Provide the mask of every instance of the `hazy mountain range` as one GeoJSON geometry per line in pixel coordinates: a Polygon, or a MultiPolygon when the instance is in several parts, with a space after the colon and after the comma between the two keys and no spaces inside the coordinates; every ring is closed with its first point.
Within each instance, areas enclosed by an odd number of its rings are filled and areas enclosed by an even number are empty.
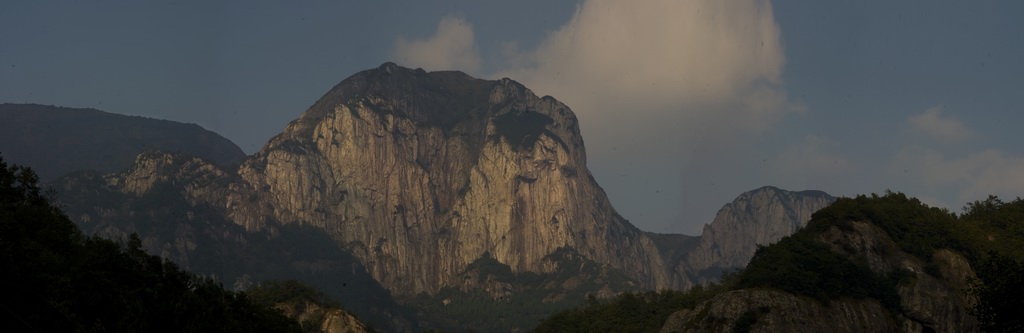
{"type": "Polygon", "coordinates": [[[539,97],[514,80],[480,80],[459,72],[428,72],[387,63],[347,78],[334,87],[256,153],[247,157],[231,142],[198,126],[80,109],[10,104],[0,106],[5,127],[1,150],[12,163],[43,166],[40,172],[51,181],[66,212],[86,233],[115,238],[138,232],[146,250],[239,289],[266,279],[297,278],[316,286],[377,327],[392,331],[416,331],[424,328],[506,330],[526,329],[551,312],[578,304],[588,295],[610,297],[625,291],[687,288],[719,280],[721,273],[743,267],[758,248],[798,231],[816,212],[836,199],[820,191],[792,192],[768,186],[755,189],[724,205],[700,236],[650,233],[638,229],[616,211],[587,168],[585,147],[573,111],[550,96],[539,97]],[[511,312],[486,323],[467,323],[461,319],[482,307],[511,312]]]}

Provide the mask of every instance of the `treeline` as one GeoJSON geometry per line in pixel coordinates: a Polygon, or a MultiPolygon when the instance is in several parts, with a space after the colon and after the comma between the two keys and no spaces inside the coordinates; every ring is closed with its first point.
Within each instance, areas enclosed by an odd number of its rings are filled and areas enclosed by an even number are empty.
{"type": "Polygon", "coordinates": [[[210,279],[184,271],[174,264],[145,253],[137,236],[119,242],[86,236],[49,200],[49,196],[39,188],[37,175],[29,168],[7,164],[0,157],[0,276],[6,295],[0,299],[0,316],[9,330],[31,332],[169,331],[178,332],[283,332],[300,332],[299,324],[272,309],[252,301],[245,294],[227,291],[210,279]]]}
{"type": "Polygon", "coordinates": [[[563,247],[545,257],[558,268],[551,272],[540,273],[528,272],[513,272],[510,267],[496,260],[487,253],[469,265],[463,273],[467,283],[501,285],[507,288],[508,293],[498,297],[482,289],[464,291],[459,288],[445,287],[433,295],[422,293],[411,299],[408,304],[420,311],[422,318],[427,318],[425,327],[446,332],[514,332],[535,327],[544,318],[565,309],[574,307],[587,299],[588,291],[604,289],[613,290],[638,290],[633,281],[619,271],[607,268],[580,255],[571,247],[563,247]]]}
{"type": "MultiPolygon", "coordinates": [[[[859,196],[852,198],[842,198],[814,214],[807,227],[769,246],[759,247],[747,267],[741,271],[724,277],[721,284],[685,292],[665,291],[660,293],[624,294],[606,301],[593,301],[575,309],[559,312],[544,320],[537,328],[536,332],[587,332],[592,331],[657,332],[670,314],[681,309],[689,308],[724,291],[747,288],[772,288],[810,297],[823,302],[844,297],[877,299],[890,310],[899,311],[898,283],[910,273],[897,271],[884,275],[873,272],[863,260],[840,255],[816,239],[817,235],[833,227],[850,231],[853,221],[866,221],[878,226],[890,236],[901,250],[921,258],[926,263],[932,262],[932,254],[939,249],[952,249],[965,255],[978,276],[978,280],[965,287],[979,300],[972,310],[986,332],[1024,332],[1024,296],[1024,230],[1024,200],[1019,198],[1007,204],[995,197],[967,204],[960,216],[943,209],[930,207],[901,193],[889,192],[883,195],[859,196]]],[[[939,270],[933,263],[925,266],[926,273],[938,276],[939,270]]]]}
{"type": "Polygon", "coordinates": [[[535,328],[534,332],[570,333],[575,332],[659,332],[662,326],[669,316],[680,309],[693,308],[699,303],[728,289],[724,285],[714,284],[708,287],[698,286],[685,292],[671,290],[625,293],[606,301],[600,301],[591,296],[585,306],[559,312],[544,320],[535,328]]]}

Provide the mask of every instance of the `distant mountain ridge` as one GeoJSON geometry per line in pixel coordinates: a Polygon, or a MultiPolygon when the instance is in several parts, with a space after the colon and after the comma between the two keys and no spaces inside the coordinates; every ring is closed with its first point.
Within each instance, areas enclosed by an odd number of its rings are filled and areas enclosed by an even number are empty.
{"type": "Polygon", "coordinates": [[[94,170],[107,173],[124,171],[131,166],[138,154],[150,150],[158,150],[171,152],[180,151],[203,158],[222,166],[236,165],[247,156],[239,147],[226,138],[196,125],[136,116],[128,116],[91,109],[59,107],[34,104],[0,104],[0,150],[9,161],[32,166],[43,180],[50,180],[73,171],[84,170],[94,170]]]}
{"type": "Polygon", "coordinates": [[[794,233],[808,223],[813,213],[831,204],[836,198],[822,191],[789,191],[770,186],[766,186],[740,194],[734,201],[723,206],[716,215],[712,223],[705,225],[698,244],[690,251],[676,268],[680,273],[686,272],[696,284],[717,281],[723,272],[744,267],[751,258],[759,245],[768,245],[794,233]]]}
{"type": "MultiPolygon", "coordinates": [[[[151,151],[138,155],[126,171],[109,174],[75,173],[55,183],[72,216],[85,230],[115,237],[140,231],[147,249],[188,266],[210,268],[228,284],[252,277],[266,278],[271,270],[254,266],[257,262],[283,266],[277,272],[297,272],[334,295],[392,304],[382,287],[400,299],[448,309],[474,309],[473,304],[453,304],[466,295],[476,295],[493,302],[509,302],[517,293],[529,296],[516,302],[576,304],[588,294],[604,297],[631,290],[681,289],[716,280],[722,271],[740,266],[752,256],[757,243],[775,241],[803,225],[813,211],[830,203],[832,197],[817,191],[791,192],[769,187],[749,192],[725,206],[702,237],[642,232],[617,213],[586,167],[586,154],[575,116],[568,107],[549,96],[539,97],[513,79],[480,80],[459,72],[427,72],[389,63],[355,74],[335,86],[255,154],[244,159],[237,168],[225,168],[185,151],[174,153],[151,151]],[[323,279],[357,280],[366,293],[355,293],[323,279]],[[244,257],[256,245],[283,249],[257,258],[244,257]],[[302,241],[303,237],[318,239],[293,251],[281,241],[302,241]],[[162,201],[175,202],[174,210],[156,203],[162,201]],[[727,230],[742,229],[737,236],[729,237],[727,230]],[[321,242],[328,234],[335,244],[321,242]]],[[[371,307],[354,309],[360,316],[392,330],[416,330],[401,310],[389,311],[371,307]]],[[[511,330],[525,327],[513,320],[487,328],[511,330]]],[[[451,329],[480,329],[464,326],[451,329]]]]}

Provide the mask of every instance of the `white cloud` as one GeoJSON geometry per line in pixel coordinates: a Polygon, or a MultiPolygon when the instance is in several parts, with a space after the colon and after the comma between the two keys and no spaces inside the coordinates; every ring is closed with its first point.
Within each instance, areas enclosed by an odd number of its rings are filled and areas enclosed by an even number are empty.
{"type": "Polygon", "coordinates": [[[910,116],[907,121],[913,128],[917,132],[922,133],[936,139],[953,142],[963,141],[973,136],[973,132],[956,119],[942,116],[942,107],[932,107],[921,114],[910,116]]]}
{"type": "Polygon", "coordinates": [[[394,51],[392,55],[393,60],[404,66],[419,67],[429,70],[460,70],[470,72],[478,71],[482,63],[474,41],[474,33],[471,25],[461,18],[454,16],[449,16],[442,19],[439,23],[435,35],[429,39],[421,40],[407,40],[401,37],[396,41],[394,51]]]}
{"type": "Polygon", "coordinates": [[[515,61],[514,67],[498,74],[521,81],[538,93],[551,95],[565,102],[602,133],[604,128],[621,124],[616,118],[625,113],[630,117],[647,117],[650,126],[686,123],[696,128],[712,125],[725,130],[763,129],[771,124],[788,105],[780,77],[784,61],[780,30],[774,19],[771,4],[762,0],[732,1],[705,0],[699,1],[627,1],[589,0],[580,5],[570,22],[548,36],[535,51],[519,57],[511,56],[515,61]]]}
{"type": "Polygon", "coordinates": [[[737,151],[775,125],[784,114],[801,110],[801,105],[790,102],[781,77],[785,60],[780,29],[775,20],[770,1],[764,0],[650,0],[638,1],[586,0],[580,4],[570,21],[551,33],[533,49],[506,43],[501,50],[507,67],[492,76],[511,78],[523,83],[539,95],[551,95],[570,106],[577,115],[587,146],[590,169],[623,213],[639,225],[656,225],[681,220],[697,225],[713,217],[719,198],[682,200],[686,193],[706,193],[732,187],[724,185],[736,177],[723,175],[721,170],[732,170],[730,152],[737,151]],[[648,193],[652,186],[641,180],[619,176],[641,174],[648,180],[657,179],[661,196],[688,203],[671,210],[655,207],[648,209],[639,193],[648,193]]]}
{"type": "MultiPolygon", "coordinates": [[[[578,116],[587,145],[590,170],[619,206],[623,214],[643,226],[681,219],[704,222],[714,215],[719,198],[713,198],[714,204],[696,203],[678,208],[678,212],[663,208],[641,209],[647,200],[637,194],[653,192],[675,201],[684,193],[699,193],[728,188],[722,185],[734,176],[723,177],[721,170],[732,168],[730,154],[773,127],[787,112],[803,112],[802,103],[790,101],[781,77],[785,61],[781,33],[768,0],[656,0],[634,1],[588,0],[581,3],[570,20],[533,47],[501,42],[494,63],[503,63],[504,68],[487,70],[492,78],[508,77],[519,81],[539,95],[550,95],[569,105],[578,116]],[[631,176],[642,173],[645,180],[657,179],[657,186],[631,176]]],[[[475,50],[471,43],[441,42],[445,40],[470,40],[442,36],[473,34],[468,28],[460,34],[445,31],[458,29],[442,20],[437,36],[424,42],[398,41],[395,54],[399,62],[437,70],[437,66],[421,65],[402,59],[457,59],[441,49],[475,50]]],[[[475,56],[470,63],[480,64],[475,56]]]]}

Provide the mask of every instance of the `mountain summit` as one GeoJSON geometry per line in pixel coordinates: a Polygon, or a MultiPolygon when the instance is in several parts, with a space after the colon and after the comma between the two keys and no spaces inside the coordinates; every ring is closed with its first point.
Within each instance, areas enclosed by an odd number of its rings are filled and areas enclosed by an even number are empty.
{"type": "Polygon", "coordinates": [[[387,63],[358,73],[337,84],[255,154],[244,159],[237,168],[226,169],[207,160],[178,153],[150,152],[138,155],[127,172],[104,175],[93,173],[66,177],[57,184],[70,213],[86,231],[114,237],[140,231],[145,249],[186,266],[217,275],[227,283],[242,287],[255,280],[295,274],[357,306],[356,312],[395,331],[415,330],[418,324],[390,298],[390,294],[417,308],[429,327],[457,330],[512,330],[533,326],[541,316],[584,300],[587,295],[607,297],[629,290],[683,289],[717,279],[720,272],[743,265],[753,254],[755,244],[777,240],[803,225],[811,213],[832,201],[821,192],[790,192],[772,188],[757,189],[726,205],[702,237],[643,233],[618,214],[586,166],[586,152],[576,116],[568,107],[550,96],[540,97],[512,79],[481,80],[456,71],[428,72],[387,63]],[[480,304],[516,307],[480,322],[480,304]]]}
{"type": "MultiPolygon", "coordinates": [[[[539,97],[510,78],[493,81],[476,79],[459,72],[424,72],[386,63],[376,69],[360,72],[338,84],[263,148],[242,164],[239,171],[246,188],[261,189],[257,196],[268,217],[285,224],[311,224],[325,230],[365,262],[372,275],[398,294],[432,293],[447,285],[457,284],[464,267],[487,255],[516,271],[551,271],[545,256],[567,247],[590,259],[622,271],[648,288],[670,287],[663,263],[652,241],[616,213],[586,167],[585,152],[576,117],[568,107],[551,97],[539,97]]],[[[245,216],[235,221],[257,228],[265,224],[264,216],[245,216]]]]}

